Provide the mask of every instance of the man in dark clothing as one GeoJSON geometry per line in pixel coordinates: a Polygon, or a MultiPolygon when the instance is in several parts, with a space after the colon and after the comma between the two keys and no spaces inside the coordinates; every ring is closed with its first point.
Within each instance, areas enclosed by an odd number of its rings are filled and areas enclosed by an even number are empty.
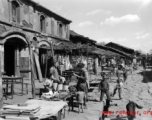
{"type": "Polygon", "coordinates": [[[102,119],[104,120],[107,116],[110,105],[110,102],[107,98],[106,101],[104,104],[102,115],[102,119]],[[107,113],[106,114],[106,112],[107,112],[107,113]]]}
{"type": "Polygon", "coordinates": [[[146,58],[143,58],[142,63],[144,70],[146,70],[146,58]]]}
{"type": "Polygon", "coordinates": [[[142,109],[142,106],[140,106],[134,102],[133,101],[129,101],[129,102],[126,106],[127,114],[128,120],[133,120],[135,117],[137,113],[136,111],[136,107],[140,109],[142,109]]]}
{"type": "Polygon", "coordinates": [[[103,76],[102,74],[103,80],[100,82],[99,87],[100,92],[101,90],[100,101],[103,101],[104,94],[106,94],[108,100],[111,101],[111,99],[109,91],[109,84],[107,80],[106,74],[104,74],[103,76]]]}

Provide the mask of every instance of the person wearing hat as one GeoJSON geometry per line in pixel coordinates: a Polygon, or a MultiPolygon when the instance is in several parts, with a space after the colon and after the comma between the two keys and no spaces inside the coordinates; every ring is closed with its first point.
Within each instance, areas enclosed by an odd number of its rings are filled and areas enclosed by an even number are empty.
{"type": "Polygon", "coordinates": [[[105,73],[103,74],[102,75],[103,80],[101,81],[99,85],[99,89],[101,94],[100,97],[100,101],[103,101],[104,94],[106,94],[108,100],[111,101],[112,101],[110,96],[109,89],[109,84],[107,80],[108,78],[106,74],[105,73]]]}

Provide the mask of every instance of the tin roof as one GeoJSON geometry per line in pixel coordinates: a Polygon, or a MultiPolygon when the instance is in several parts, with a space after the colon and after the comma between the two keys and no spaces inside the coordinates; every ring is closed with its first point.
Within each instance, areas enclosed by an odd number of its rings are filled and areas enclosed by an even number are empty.
{"type": "Polygon", "coordinates": [[[84,36],[79,34],[72,30],[70,30],[70,36],[83,38],[80,40],[84,40],[89,41],[95,43],[96,43],[96,41],[89,38],[90,37],[86,37],[84,36]]]}

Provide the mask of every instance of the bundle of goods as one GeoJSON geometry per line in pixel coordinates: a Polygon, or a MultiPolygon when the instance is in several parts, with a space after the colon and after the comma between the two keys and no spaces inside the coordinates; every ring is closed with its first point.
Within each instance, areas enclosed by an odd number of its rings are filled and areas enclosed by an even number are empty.
{"type": "Polygon", "coordinates": [[[26,103],[22,103],[24,104],[9,105],[3,107],[1,111],[2,113],[2,115],[1,116],[5,118],[7,120],[16,120],[16,117],[20,116],[19,120],[29,120],[29,116],[30,118],[34,118],[34,114],[38,112],[41,108],[38,104],[36,105],[32,104],[34,105],[30,104],[30,105],[26,103]]]}
{"type": "Polygon", "coordinates": [[[1,110],[1,117],[5,119],[6,120],[37,120],[49,118],[54,116],[65,107],[67,106],[67,103],[63,101],[51,101],[39,100],[31,99],[24,103],[20,104],[8,105],[4,106],[1,110]]]}

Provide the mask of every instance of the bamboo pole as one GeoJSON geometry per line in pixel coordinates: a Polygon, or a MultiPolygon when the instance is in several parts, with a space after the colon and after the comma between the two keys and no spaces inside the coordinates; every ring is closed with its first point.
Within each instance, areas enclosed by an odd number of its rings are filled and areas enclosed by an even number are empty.
{"type": "Polygon", "coordinates": [[[53,42],[51,42],[51,48],[53,60],[54,60],[54,53],[53,42]]]}
{"type": "Polygon", "coordinates": [[[48,49],[47,51],[46,60],[45,73],[45,79],[46,81],[47,70],[48,58],[48,49]]]}
{"type": "Polygon", "coordinates": [[[2,56],[3,52],[2,54],[3,50],[3,46],[1,44],[0,47],[0,108],[4,107],[3,106],[3,92],[2,79],[2,70],[3,69],[2,66],[3,68],[2,63],[3,58],[2,60],[3,54],[2,56]]]}

